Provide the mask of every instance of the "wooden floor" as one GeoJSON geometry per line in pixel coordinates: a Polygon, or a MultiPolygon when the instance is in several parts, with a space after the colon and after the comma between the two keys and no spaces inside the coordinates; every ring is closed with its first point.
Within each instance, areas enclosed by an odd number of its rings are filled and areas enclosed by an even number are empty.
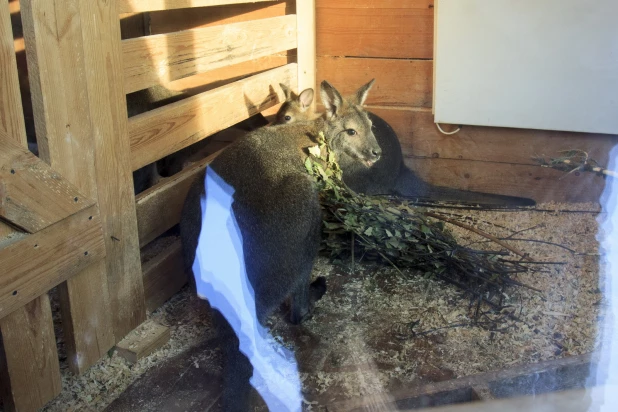
{"type": "Polygon", "coordinates": [[[133,384],[117,399],[104,410],[108,412],[152,412],[156,411],[181,412],[202,412],[221,409],[218,402],[221,389],[220,368],[205,367],[204,363],[200,364],[200,355],[217,346],[214,340],[208,340],[195,347],[171,359],[159,366],[150,370],[133,384]]]}

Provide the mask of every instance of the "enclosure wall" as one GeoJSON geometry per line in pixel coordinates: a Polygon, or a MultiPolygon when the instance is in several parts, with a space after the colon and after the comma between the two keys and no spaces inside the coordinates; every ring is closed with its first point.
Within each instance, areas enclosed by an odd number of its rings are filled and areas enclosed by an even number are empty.
{"type": "MultiPolygon", "coordinates": [[[[574,202],[597,201],[604,186],[603,179],[590,174],[580,175],[576,172],[565,177],[563,172],[537,167],[532,157],[536,155],[556,156],[559,150],[582,149],[601,164],[607,164],[609,149],[618,142],[615,136],[500,128],[465,126],[456,134],[447,136],[440,133],[433,123],[432,107],[433,64],[434,0],[382,0],[316,0],[317,41],[317,80],[327,79],[346,92],[350,92],[372,78],[377,79],[367,101],[369,109],[385,119],[393,126],[401,141],[406,163],[431,183],[484,192],[530,197],[539,202],[549,201],[574,202]]],[[[457,126],[444,125],[445,131],[453,131],[457,126]]],[[[586,102],[579,102],[582,110],[586,110],[586,102]]]]}

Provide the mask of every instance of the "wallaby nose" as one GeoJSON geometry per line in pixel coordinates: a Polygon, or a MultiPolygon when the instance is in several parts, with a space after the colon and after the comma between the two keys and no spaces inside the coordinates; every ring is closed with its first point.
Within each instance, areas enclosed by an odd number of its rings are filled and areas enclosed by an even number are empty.
{"type": "Polygon", "coordinates": [[[381,149],[372,149],[371,152],[372,155],[375,161],[376,161],[380,158],[382,153],[381,149]]]}

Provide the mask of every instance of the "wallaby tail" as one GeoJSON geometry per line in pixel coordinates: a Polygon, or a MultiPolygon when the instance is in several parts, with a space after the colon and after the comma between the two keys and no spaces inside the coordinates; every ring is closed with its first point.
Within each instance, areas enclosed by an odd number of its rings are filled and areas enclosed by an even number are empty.
{"type": "Polygon", "coordinates": [[[434,186],[423,181],[412,171],[404,166],[401,171],[397,179],[395,186],[395,193],[403,197],[470,204],[492,206],[535,206],[536,202],[532,199],[526,198],[461,190],[439,186],[434,186]]]}

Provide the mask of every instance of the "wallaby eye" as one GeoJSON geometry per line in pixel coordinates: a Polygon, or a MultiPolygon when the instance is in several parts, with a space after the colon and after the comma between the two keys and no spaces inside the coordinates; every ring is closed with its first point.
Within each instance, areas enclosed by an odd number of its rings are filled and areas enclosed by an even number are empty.
{"type": "Polygon", "coordinates": [[[291,116],[287,115],[283,118],[287,121],[290,121],[291,120],[291,116]]]}
{"type": "Polygon", "coordinates": [[[347,129],[346,132],[349,136],[353,136],[357,134],[357,132],[353,129],[347,129]]]}

